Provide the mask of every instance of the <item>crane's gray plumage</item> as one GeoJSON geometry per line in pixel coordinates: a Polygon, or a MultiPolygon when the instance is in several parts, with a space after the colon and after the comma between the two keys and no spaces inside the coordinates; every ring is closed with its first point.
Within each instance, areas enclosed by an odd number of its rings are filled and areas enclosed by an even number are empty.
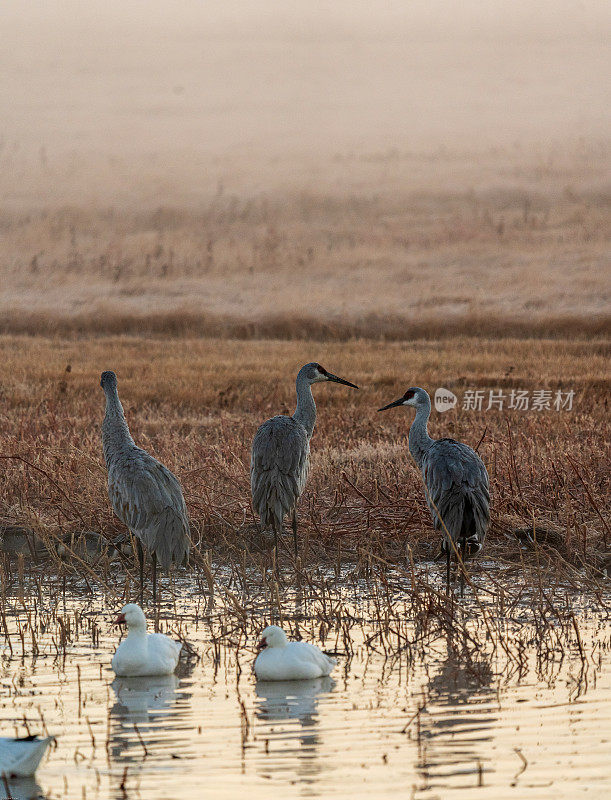
{"type": "Polygon", "coordinates": [[[108,370],[101,375],[101,382],[106,398],[106,411],[102,427],[102,436],[104,456],[108,472],[108,494],[115,514],[130,530],[145,549],[151,553],[155,571],[157,560],[163,569],[168,570],[172,562],[181,564],[187,561],[190,547],[189,520],[180,482],[166,467],[133,442],[118,395],[116,374],[108,370]]]}
{"type": "Polygon", "coordinates": [[[316,408],[311,389],[313,382],[330,381],[358,388],[353,384],[328,372],[318,364],[314,362],[303,365],[296,378],[297,407],[293,416],[276,416],[263,423],[257,431],[253,441],[251,455],[251,486],[253,506],[260,517],[263,528],[273,528],[276,546],[278,533],[282,530],[283,518],[292,514],[295,551],[297,553],[297,529],[296,506],[305,487],[309,470],[310,441],[316,420],[316,408]]]}
{"type": "Polygon", "coordinates": [[[436,529],[443,530],[442,520],[454,543],[461,543],[468,557],[476,555],[483,545],[489,522],[489,485],[487,471],[481,459],[469,446],[451,439],[441,439],[434,442],[422,459],[421,467],[423,478],[427,491],[427,499],[436,529]]]}
{"type": "Polygon", "coordinates": [[[430,396],[423,388],[411,387],[402,397],[379,410],[384,410],[401,405],[416,407],[416,415],[409,432],[409,450],[421,471],[426,491],[427,500],[435,528],[443,532],[442,550],[446,555],[449,582],[449,563],[452,553],[459,550],[463,559],[475,556],[482,548],[489,524],[490,514],[489,509],[490,499],[489,480],[485,465],[476,452],[466,444],[447,438],[435,440],[429,436],[427,426],[431,408],[430,396]]]}
{"type": "Polygon", "coordinates": [[[305,427],[291,416],[277,416],[268,420],[260,426],[255,436],[252,447],[251,472],[251,485],[253,504],[259,515],[263,527],[276,526],[280,529],[285,516],[293,512],[305,487],[309,471],[310,438],[305,427]]]}

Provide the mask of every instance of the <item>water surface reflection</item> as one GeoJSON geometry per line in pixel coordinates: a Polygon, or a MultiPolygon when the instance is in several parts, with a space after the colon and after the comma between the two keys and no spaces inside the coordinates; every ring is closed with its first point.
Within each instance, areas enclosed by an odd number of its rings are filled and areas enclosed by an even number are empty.
{"type": "Polygon", "coordinates": [[[493,737],[493,728],[496,721],[495,706],[494,672],[490,658],[483,654],[474,658],[459,652],[447,641],[445,658],[441,658],[427,669],[428,679],[423,688],[421,706],[415,723],[418,748],[417,770],[421,778],[423,790],[440,785],[444,781],[474,786],[482,784],[484,773],[492,768],[486,757],[487,745],[493,737]]]}
{"type": "Polygon", "coordinates": [[[257,736],[264,739],[267,758],[259,763],[257,770],[262,777],[293,770],[297,783],[312,784],[324,769],[324,759],[321,753],[321,739],[319,709],[319,701],[334,691],[336,683],[330,676],[316,679],[299,681],[258,681],[255,687],[255,716],[258,721],[257,736]]]}
{"type": "Polygon", "coordinates": [[[111,717],[117,718],[121,723],[139,724],[141,731],[145,729],[144,723],[155,723],[159,718],[158,711],[166,711],[174,705],[179,681],[176,675],[116,678],[111,685],[117,699],[110,711],[111,717]]]}
{"type": "MultiPolygon", "coordinates": [[[[58,743],[27,788],[11,787],[13,796],[59,800],[167,800],[178,796],[183,800],[219,800],[312,797],[326,800],[412,797],[417,800],[533,798],[611,798],[611,777],[608,766],[611,695],[611,659],[607,621],[599,611],[579,618],[580,646],[564,638],[564,656],[544,659],[533,645],[538,639],[526,637],[518,660],[509,659],[499,647],[465,648],[462,638],[441,633],[414,647],[384,651],[366,617],[371,610],[360,600],[351,612],[362,621],[350,631],[352,650],[327,634],[327,645],[338,650],[338,665],[331,677],[308,681],[256,682],[249,668],[255,655],[236,629],[224,631],[189,621],[189,636],[198,655],[177,676],[113,679],[109,666],[117,636],[99,611],[99,634],[92,638],[83,623],[72,637],[69,653],[57,657],[58,631],[51,625],[37,630],[38,656],[31,664],[20,657],[17,646],[21,640],[14,618],[7,618],[14,654],[3,659],[0,692],[0,725],[8,734],[27,725],[56,734],[58,743]]],[[[304,638],[317,638],[318,618],[304,614],[298,620],[304,638]]],[[[61,621],[66,630],[83,604],[76,598],[61,621]]],[[[404,629],[401,641],[417,642],[416,631],[404,629]]],[[[190,611],[180,608],[179,618],[190,611]]]]}
{"type": "Polygon", "coordinates": [[[107,751],[116,798],[124,798],[128,779],[138,785],[143,772],[158,769],[165,771],[168,758],[176,761],[193,757],[190,732],[192,728],[191,693],[176,675],[139,677],[117,678],[110,684],[116,699],[110,709],[107,751]]]}

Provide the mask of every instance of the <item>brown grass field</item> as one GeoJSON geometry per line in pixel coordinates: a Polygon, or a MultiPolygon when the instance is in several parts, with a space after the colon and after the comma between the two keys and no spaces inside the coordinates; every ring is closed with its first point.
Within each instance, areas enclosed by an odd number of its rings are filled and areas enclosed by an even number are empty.
{"type": "Polygon", "coordinates": [[[138,337],[69,339],[4,336],[0,341],[3,370],[0,422],[3,482],[0,515],[51,537],[91,529],[112,539],[123,528],[110,512],[99,432],[105,406],[99,384],[100,371],[112,367],[118,372],[120,393],[135,440],[173,469],[183,482],[196,542],[220,555],[255,547],[257,537],[249,494],[249,446],[258,424],[275,413],[293,413],[294,377],[302,362],[313,359],[361,386],[360,392],[333,385],[315,386],[319,415],[312,446],[312,472],[300,509],[303,539],[314,554],[335,556],[339,545],[347,556],[365,548],[401,563],[409,545],[418,557],[431,557],[438,541],[430,525],[419,475],[409,456],[406,437],[411,414],[401,409],[379,415],[375,410],[415,383],[433,392],[438,385],[451,389],[461,398],[465,389],[575,389],[572,411],[465,411],[461,406],[442,414],[432,411],[431,435],[451,435],[478,448],[492,476],[493,522],[486,549],[489,556],[521,552],[506,536],[518,527],[551,529],[555,551],[565,562],[594,564],[609,546],[608,515],[609,478],[608,347],[604,341],[456,339],[394,343],[354,340],[343,343],[167,339],[138,337]]]}
{"type": "MultiPolygon", "coordinates": [[[[547,167],[531,155],[511,153],[380,154],[377,158],[322,160],[317,168],[329,167],[324,181],[315,190],[292,175],[289,189],[225,192],[223,185],[203,187],[200,200],[184,204],[175,197],[160,206],[58,206],[50,200],[40,207],[32,190],[23,206],[0,209],[0,331],[7,333],[148,333],[226,337],[349,339],[353,336],[402,340],[417,336],[590,336],[611,332],[609,308],[609,193],[596,179],[604,170],[606,151],[590,148],[552,156],[547,167]],[[445,171],[460,171],[462,189],[448,187],[445,171]]],[[[8,175],[17,167],[8,161],[8,175]]]]}

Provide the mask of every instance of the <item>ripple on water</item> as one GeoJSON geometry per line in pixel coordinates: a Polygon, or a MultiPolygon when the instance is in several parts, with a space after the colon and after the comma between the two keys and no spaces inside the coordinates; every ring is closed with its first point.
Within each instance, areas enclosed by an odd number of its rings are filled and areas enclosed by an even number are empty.
{"type": "MultiPolygon", "coordinates": [[[[573,652],[551,670],[538,670],[534,653],[525,655],[521,671],[507,672],[499,656],[471,664],[468,670],[450,657],[438,643],[413,663],[387,660],[382,653],[357,646],[353,659],[342,658],[332,677],[312,681],[256,683],[250,671],[251,654],[239,650],[239,670],[234,646],[221,646],[219,664],[213,666],[207,628],[193,626],[190,639],[203,656],[173,677],[118,679],[107,669],[117,636],[100,613],[101,637],[96,647],[83,635],[60,659],[40,641],[42,655],[35,660],[4,657],[1,676],[3,732],[12,732],[26,718],[34,731],[41,727],[41,718],[59,742],[36,776],[40,788],[49,798],[130,798],[134,799],[268,797],[272,791],[282,797],[346,797],[487,798],[611,797],[611,653],[600,647],[583,675],[581,660],[573,652]]],[[[583,631],[592,633],[592,648],[597,636],[609,634],[605,620],[591,613],[583,631]]],[[[12,789],[15,797],[35,796],[36,785],[12,789]]]]}

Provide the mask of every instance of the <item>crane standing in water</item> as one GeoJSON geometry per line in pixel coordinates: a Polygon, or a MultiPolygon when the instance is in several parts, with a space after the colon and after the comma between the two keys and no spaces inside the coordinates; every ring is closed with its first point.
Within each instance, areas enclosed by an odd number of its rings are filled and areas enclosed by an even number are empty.
{"type": "MultiPolygon", "coordinates": [[[[422,473],[427,499],[435,528],[444,532],[442,551],[446,557],[446,587],[449,592],[450,584],[450,562],[452,553],[460,556],[461,562],[478,554],[483,545],[490,519],[489,506],[490,502],[489,479],[484,463],[474,450],[467,445],[448,438],[434,440],[429,436],[427,426],[431,410],[430,396],[423,388],[412,387],[399,399],[378,410],[383,411],[393,407],[404,405],[416,407],[416,415],[409,432],[409,450],[422,473]]],[[[464,589],[464,567],[461,576],[461,589],[464,589]]]]}
{"type": "Polygon", "coordinates": [[[166,467],[142,449],[136,446],[131,436],[117,390],[117,377],[113,371],[105,371],[102,375],[100,384],[106,396],[106,411],[102,427],[102,437],[104,456],[108,472],[108,493],[114,512],[136,538],[140,571],[140,604],[143,594],[144,549],[150,552],[153,566],[153,602],[156,603],[157,561],[164,570],[168,570],[173,561],[179,564],[186,563],[190,548],[189,520],[180,482],[166,467]]]}
{"type": "Polygon", "coordinates": [[[297,527],[297,504],[306,484],[309,468],[310,443],[316,419],[316,408],[311,389],[313,383],[328,381],[359,388],[353,384],[326,371],[320,364],[314,362],[303,365],[296,378],[297,408],[292,416],[275,416],[263,423],[257,431],[253,441],[251,455],[251,486],[253,505],[259,515],[264,528],[271,526],[273,530],[276,558],[278,553],[278,535],[282,530],[283,519],[287,515],[292,515],[292,524],[295,556],[298,552],[297,527]]]}

